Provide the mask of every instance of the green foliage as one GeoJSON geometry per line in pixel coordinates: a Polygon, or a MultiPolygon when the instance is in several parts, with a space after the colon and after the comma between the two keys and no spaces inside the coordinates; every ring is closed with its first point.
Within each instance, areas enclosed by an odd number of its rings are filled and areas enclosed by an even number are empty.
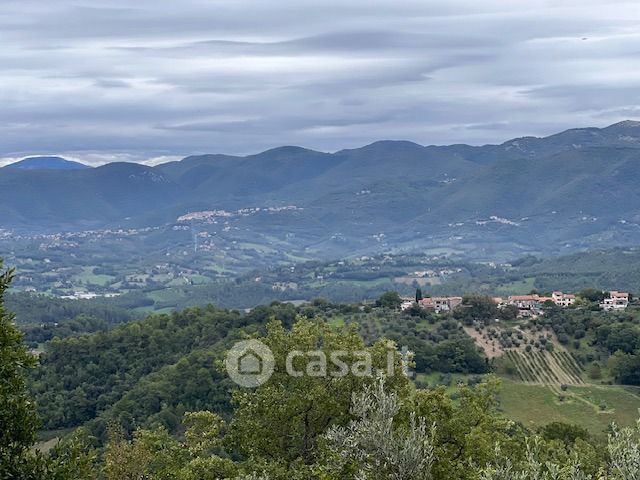
{"type": "Polygon", "coordinates": [[[232,461],[219,455],[220,430],[223,425],[221,418],[210,412],[185,413],[184,422],[186,429],[184,441],[175,440],[164,428],[136,431],[132,440],[127,440],[123,432],[116,426],[112,426],[109,443],[106,449],[104,460],[104,475],[107,480],[115,480],[149,478],[156,480],[213,480],[234,477],[238,470],[232,461]]]}
{"type": "Polygon", "coordinates": [[[632,480],[640,478],[640,420],[634,428],[630,428],[620,429],[614,426],[612,434],[609,437],[608,450],[612,474],[613,478],[617,480],[632,480]]]}
{"type": "Polygon", "coordinates": [[[598,303],[603,301],[605,297],[605,293],[601,290],[593,288],[585,288],[578,292],[577,296],[590,302],[598,303]]]}
{"type": "Polygon", "coordinates": [[[47,457],[31,450],[36,440],[36,430],[40,422],[26,386],[26,371],[36,365],[36,358],[27,351],[22,341],[22,335],[14,325],[13,315],[6,310],[4,304],[4,295],[11,281],[13,273],[11,270],[2,270],[2,264],[0,260],[0,479],[39,480],[88,480],[92,475],[92,469],[95,456],[86,446],[86,440],[80,432],[55,448],[52,457],[47,457]]]}
{"type": "Polygon", "coordinates": [[[39,424],[35,410],[35,406],[29,395],[26,385],[25,377],[27,370],[34,367],[36,363],[35,357],[28,352],[22,340],[22,334],[15,328],[13,315],[6,310],[4,304],[4,294],[10,283],[13,275],[13,270],[3,270],[0,262],[0,471],[4,477],[22,478],[26,469],[32,468],[29,449],[35,443],[36,435],[36,430],[39,424]]]}
{"type": "MultiPolygon", "coordinates": [[[[230,341],[225,337],[252,320],[250,316],[241,317],[239,313],[208,307],[204,309],[195,308],[172,314],[152,316],[143,321],[129,323],[107,332],[61,340],[55,339],[47,345],[46,351],[41,355],[41,367],[33,373],[33,388],[47,429],[78,426],[99,415],[106,409],[120,401],[140,380],[161,369],[175,364],[176,369],[197,370],[191,373],[183,372],[185,379],[200,377],[200,383],[187,391],[204,400],[203,391],[212,379],[212,368],[199,374],[198,369],[205,368],[204,361],[180,361],[186,355],[217,346],[218,355],[222,350],[221,342],[230,341]]],[[[160,403],[163,397],[158,390],[150,387],[156,381],[149,377],[146,416],[159,412],[162,407],[160,403]]],[[[200,403],[199,408],[207,406],[200,403]]]]}
{"type": "MultiPolygon", "coordinates": [[[[344,376],[329,376],[314,376],[307,374],[292,376],[287,373],[286,360],[288,354],[295,351],[306,352],[320,350],[329,358],[333,352],[346,352],[342,357],[347,365],[356,366],[362,359],[360,352],[369,352],[374,369],[386,370],[388,356],[391,352],[396,374],[389,379],[388,388],[396,392],[408,388],[408,380],[401,372],[401,367],[395,345],[388,342],[380,342],[367,348],[354,328],[331,329],[326,323],[301,320],[295,324],[291,331],[285,330],[280,323],[270,323],[267,337],[261,340],[272,350],[276,362],[275,371],[268,382],[251,391],[237,390],[233,397],[236,407],[229,431],[229,444],[248,458],[259,459],[278,458],[288,470],[297,464],[310,465],[316,460],[318,437],[333,425],[344,425],[350,418],[350,406],[352,394],[359,391],[372,377],[355,374],[352,367],[344,376]]],[[[310,357],[298,357],[293,365],[297,372],[305,372],[314,360],[310,357]]]]}
{"type": "Polygon", "coordinates": [[[332,426],[324,436],[330,450],[329,459],[335,458],[335,464],[330,464],[329,468],[342,478],[352,478],[374,480],[394,479],[413,480],[431,480],[431,470],[434,460],[434,447],[435,425],[430,426],[424,418],[416,418],[415,413],[410,414],[408,422],[399,422],[398,417],[401,407],[397,394],[386,392],[384,378],[380,377],[374,385],[365,385],[363,391],[353,395],[352,406],[352,413],[355,418],[346,427],[332,426]]]}
{"type": "Polygon", "coordinates": [[[389,291],[380,296],[380,298],[376,301],[376,305],[385,308],[393,309],[397,309],[401,307],[402,300],[398,292],[393,291],[389,291]]]}
{"type": "Polygon", "coordinates": [[[609,362],[611,371],[617,382],[622,384],[633,385],[640,385],[640,355],[627,354],[620,352],[616,352],[611,358],[609,362]]]}
{"type": "Polygon", "coordinates": [[[456,401],[452,400],[442,386],[434,390],[416,392],[412,410],[417,416],[435,424],[435,452],[432,472],[434,480],[452,480],[469,478],[469,466],[471,462],[481,466],[490,462],[494,455],[495,442],[501,442],[515,456],[525,434],[510,422],[499,416],[497,395],[499,384],[497,380],[492,379],[487,382],[471,387],[460,387],[456,401]]]}
{"type": "Polygon", "coordinates": [[[491,297],[479,295],[465,295],[463,299],[462,305],[454,311],[454,317],[467,325],[471,325],[475,321],[479,321],[487,323],[495,319],[500,317],[500,312],[496,304],[491,297]]]}
{"type": "Polygon", "coordinates": [[[587,442],[590,438],[588,431],[578,425],[573,425],[560,422],[552,422],[552,423],[545,425],[540,432],[543,438],[547,440],[558,440],[562,442],[567,446],[574,445],[579,438],[587,442]]]}
{"type": "Polygon", "coordinates": [[[604,325],[598,328],[596,332],[596,339],[598,343],[606,348],[611,353],[619,351],[630,354],[640,348],[640,328],[636,325],[632,325],[628,323],[616,323],[609,325],[604,325]]]}
{"type": "Polygon", "coordinates": [[[602,370],[599,364],[595,362],[588,367],[587,373],[590,379],[594,380],[598,380],[602,378],[602,370]]]}

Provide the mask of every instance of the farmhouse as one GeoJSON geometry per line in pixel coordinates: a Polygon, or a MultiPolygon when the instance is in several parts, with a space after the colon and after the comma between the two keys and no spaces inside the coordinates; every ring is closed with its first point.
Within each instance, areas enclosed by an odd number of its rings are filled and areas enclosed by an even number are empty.
{"type": "Polygon", "coordinates": [[[415,301],[411,299],[403,299],[402,303],[401,304],[401,310],[404,311],[412,307],[415,303],[415,301]]]}
{"type": "Polygon", "coordinates": [[[426,309],[432,309],[439,313],[451,311],[462,303],[462,297],[430,297],[422,299],[419,303],[422,307],[426,309]]]}
{"type": "Polygon", "coordinates": [[[517,295],[509,296],[508,303],[515,306],[521,310],[530,310],[539,309],[542,303],[539,296],[536,293],[531,295],[517,295]]]}
{"type": "Polygon", "coordinates": [[[604,299],[600,306],[603,310],[607,311],[618,310],[622,310],[626,309],[629,303],[629,293],[625,292],[611,291],[609,293],[609,297],[604,299]]]}
{"type": "Polygon", "coordinates": [[[552,294],[552,301],[558,306],[563,307],[567,307],[575,303],[576,297],[574,294],[565,294],[560,291],[554,291],[552,294]]]}
{"type": "Polygon", "coordinates": [[[574,294],[566,294],[560,291],[554,291],[550,297],[544,296],[540,296],[536,294],[526,295],[518,295],[510,296],[508,303],[517,307],[522,310],[535,310],[540,309],[545,302],[551,302],[560,307],[569,307],[575,303],[576,297],[574,294]]]}

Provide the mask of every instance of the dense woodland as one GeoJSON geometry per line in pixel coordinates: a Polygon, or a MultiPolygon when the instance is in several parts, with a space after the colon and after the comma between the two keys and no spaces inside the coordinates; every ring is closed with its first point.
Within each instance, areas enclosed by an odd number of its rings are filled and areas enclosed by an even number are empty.
{"type": "MultiPolygon", "coordinates": [[[[640,473],[640,429],[611,427],[608,440],[594,436],[578,425],[552,423],[535,430],[503,417],[499,403],[500,379],[487,374],[452,391],[443,385],[418,385],[403,375],[346,376],[337,378],[287,375],[283,368],[287,351],[315,347],[327,352],[368,350],[378,371],[383,372],[390,351],[400,371],[399,345],[407,344],[415,354],[413,361],[416,372],[457,372],[485,374],[503,367],[487,361],[460,327],[472,319],[489,321],[498,313],[506,324],[513,320],[511,312],[495,312],[487,297],[465,297],[465,308],[454,315],[439,315],[416,309],[397,311],[398,294],[384,294],[375,305],[337,304],[322,300],[299,306],[277,303],[242,312],[211,307],[190,309],[170,314],[156,314],[96,333],[76,332],[64,339],[55,338],[45,343],[39,361],[29,352],[5,302],[0,303],[1,396],[0,413],[0,478],[49,479],[392,479],[636,479],[640,473]],[[238,388],[227,378],[221,365],[226,351],[237,339],[258,337],[273,350],[277,365],[273,378],[255,389],[238,388]],[[46,453],[33,453],[37,429],[42,428],[66,428],[62,441],[46,453]]],[[[626,381],[625,366],[638,358],[640,332],[634,311],[614,315],[585,308],[564,311],[551,309],[543,318],[575,352],[584,351],[584,363],[600,363],[614,372],[616,380],[626,381]]],[[[11,271],[0,276],[0,299],[10,283],[11,271]]]]}

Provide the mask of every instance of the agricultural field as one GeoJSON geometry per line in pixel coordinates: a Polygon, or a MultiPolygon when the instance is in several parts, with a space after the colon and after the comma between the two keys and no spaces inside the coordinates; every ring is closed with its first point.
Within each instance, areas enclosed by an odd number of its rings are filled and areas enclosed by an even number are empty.
{"type": "Polygon", "coordinates": [[[511,322],[488,325],[480,323],[465,327],[465,331],[495,364],[503,379],[500,397],[501,406],[506,416],[529,427],[537,427],[556,421],[582,425],[596,436],[604,436],[611,423],[626,426],[634,424],[637,419],[640,406],[640,388],[615,385],[592,384],[579,357],[559,342],[557,336],[549,329],[524,319],[511,322]]]}
{"type": "Polygon", "coordinates": [[[543,351],[538,350],[522,351],[515,349],[510,349],[505,352],[506,359],[507,357],[515,367],[519,380],[528,385],[547,385],[551,388],[564,385],[585,385],[582,377],[583,371],[581,367],[572,355],[565,350],[543,351]]]}
{"type": "Polygon", "coordinates": [[[588,429],[594,436],[604,437],[612,422],[622,426],[631,426],[637,421],[640,404],[640,396],[638,391],[627,387],[617,386],[600,386],[592,385],[570,386],[559,395],[551,385],[536,385],[503,379],[500,397],[501,408],[506,416],[522,423],[526,426],[535,428],[556,421],[580,425],[588,429]]]}

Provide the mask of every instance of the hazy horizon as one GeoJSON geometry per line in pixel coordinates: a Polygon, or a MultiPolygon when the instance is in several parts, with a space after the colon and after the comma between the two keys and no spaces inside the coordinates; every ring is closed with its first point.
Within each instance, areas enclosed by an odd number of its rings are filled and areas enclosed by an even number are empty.
{"type": "MultiPolygon", "coordinates": [[[[428,145],[424,145],[405,139],[379,139],[367,144],[345,147],[332,150],[320,150],[301,145],[284,144],[271,147],[264,150],[247,152],[235,153],[212,151],[203,151],[172,155],[164,155],[146,158],[123,152],[113,153],[85,152],[58,153],[40,152],[12,157],[0,158],[0,167],[8,165],[31,157],[60,157],[66,160],[83,163],[90,166],[99,166],[116,162],[123,162],[140,163],[145,165],[154,166],[174,161],[178,161],[193,155],[218,154],[242,157],[259,154],[274,149],[284,147],[297,147],[332,154],[347,149],[361,148],[374,143],[387,141],[396,142],[410,142],[423,146],[449,146],[454,144],[433,143],[428,145]]],[[[472,146],[480,146],[495,145],[510,141],[517,137],[505,139],[499,142],[491,143],[472,143],[462,142],[457,144],[466,144],[472,146]]],[[[582,126],[569,129],[596,128],[603,128],[626,121],[638,122],[631,119],[623,119],[612,124],[594,126],[582,126]]],[[[533,137],[541,138],[545,136],[525,135],[523,137],[533,137]]],[[[563,132],[559,131],[550,133],[551,136],[563,132]]]]}
{"type": "Polygon", "coordinates": [[[0,21],[0,39],[3,43],[2,101],[0,159],[15,159],[37,154],[57,154],[96,165],[115,160],[157,162],[197,153],[248,154],[283,145],[298,145],[325,152],[361,146],[382,139],[405,139],[422,145],[463,143],[481,145],[526,135],[543,136],[579,126],[603,126],[628,118],[638,118],[640,77],[635,68],[640,10],[634,2],[610,2],[570,0],[557,5],[542,0],[506,5],[502,2],[396,2],[392,4],[325,2],[242,3],[188,1],[179,3],[89,0],[52,2],[8,1],[0,21]]]}

